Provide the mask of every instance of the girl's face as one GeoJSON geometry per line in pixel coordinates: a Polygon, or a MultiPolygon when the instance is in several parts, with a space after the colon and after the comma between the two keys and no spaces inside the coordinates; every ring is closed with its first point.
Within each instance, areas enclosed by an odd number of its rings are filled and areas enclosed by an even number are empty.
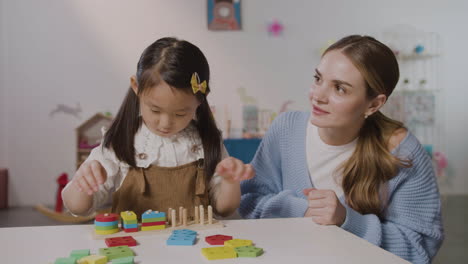
{"type": "MultiPolygon", "coordinates": [[[[196,110],[200,103],[193,94],[182,92],[169,86],[166,82],[161,82],[161,83],[151,88],[140,96],[140,109],[142,118],[149,130],[158,135],[164,137],[169,137],[179,132],[188,126],[193,119],[195,118],[196,110]]],[[[132,87],[134,91],[137,91],[137,86],[134,77],[132,77],[132,87]]]]}
{"type": "Polygon", "coordinates": [[[309,98],[311,106],[311,122],[318,127],[325,128],[347,128],[360,127],[363,123],[365,114],[369,114],[371,111],[372,102],[366,99],[366,87],[364,79],[359,71],[345,55],[338,50],[333,50],[326,53],[322,58],[316,69],[315,76],[315,80],[309,92],[309,98]]]}

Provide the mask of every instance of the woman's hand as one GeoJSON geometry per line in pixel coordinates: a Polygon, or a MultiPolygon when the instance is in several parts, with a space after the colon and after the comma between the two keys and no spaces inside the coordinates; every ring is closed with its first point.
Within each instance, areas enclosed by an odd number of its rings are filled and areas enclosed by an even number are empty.
{"type": "Polygon", "coordinates": [[[253,167],[249,164],[245,164],[241,161],[233,157],[228,157],[218,163],[215,172],[217,174],[229,183],[234,183],[253,178],[255,174],[253,167]]]}
{"type": "Polygon", "coordinates": [[[323,225],[334,225],[341,226],[344,222],[346,218],[346,209],[341,203],[333,190],[321,190],[313,188],[308,189],[304,189],[303,192],[308,198],[309,207],[305,213],[305,217],[312,217],[312,219],[315,223],[323,225]]]}
{"type": "Polygon", "coordinates": [[[93,160],[82,164],[75,174],[72,181],[74,186],[81,192],[91,195],[98,191],[98,186],[104,183],[107,178],[107,174],[104,168],[99,161],[93,160]]]}

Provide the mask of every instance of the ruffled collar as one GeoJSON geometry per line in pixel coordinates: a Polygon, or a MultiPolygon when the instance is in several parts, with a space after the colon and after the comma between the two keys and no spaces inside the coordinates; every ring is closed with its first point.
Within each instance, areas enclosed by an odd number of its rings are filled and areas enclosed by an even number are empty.
{"type": "Polygon", "coordinates": [[[188,152],[192,152],[196,156],[196,160],[204,157],[202,143],[197,130],[193,123],[192,123],[184,129],[178,133],[169,137],[162,137],[150,131],[143,121],[142,124],[135,135],[135,151],[136,165],[139,167],[147,168],[155,161],[160,158],[162,146],[172,144],[177,148],[181,148],[188,152]]]}

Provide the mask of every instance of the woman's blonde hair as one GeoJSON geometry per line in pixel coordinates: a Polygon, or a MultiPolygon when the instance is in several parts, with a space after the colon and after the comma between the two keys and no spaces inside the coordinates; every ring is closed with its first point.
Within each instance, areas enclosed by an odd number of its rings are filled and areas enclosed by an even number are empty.
{"type": "MultiPolygon", "coordinates": [[[[410,167],[412,162],[393,156],[389,149],[389,139],[396,130],[404,127],[402,123],[392,119],[377,111],[366,119],[359,133],[356,149],[350,159],[343,163],[341,168],[343,172],[342,185],[347,204],[352,208],[362,214],[373,214],[383,217],[383,202],[380,193],[383,184],[395,176],[401,167],[410,167]]],[[[323,55],[332,50],[339,50],[347,57],[360,72],[366,82],[366,95],[369,100],[374,98],[378,95],[383,94],[388,98],[394,89],[399,79],[399,67],[395,56],[390,48],[373,38],[368,36],[352,35],[339,40],[328,48],[323,55]]]]}

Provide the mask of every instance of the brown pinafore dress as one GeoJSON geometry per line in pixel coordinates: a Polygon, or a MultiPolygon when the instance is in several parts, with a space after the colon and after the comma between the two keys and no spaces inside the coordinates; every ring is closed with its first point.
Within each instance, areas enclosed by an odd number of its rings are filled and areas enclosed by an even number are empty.
{"type": "Polygon", "coordinates": [[[156,211],[167,212],[169,208],[176,209],[183,207],[187,209],[187,214],[189,219],[193,219],[194,207],[199,205],[208,206],[209,202],[208,189],[206,178],[203,167],[204,160],[202,159],[184,165],[173,167],[162,167],[151,165],[147,168],[130,168],[130,169],[120,188],[112,194],[112,212],[117,213],[124,211],[134,211],[137,215],[139,219],[143,213],[149,209],[156,211]]]}

